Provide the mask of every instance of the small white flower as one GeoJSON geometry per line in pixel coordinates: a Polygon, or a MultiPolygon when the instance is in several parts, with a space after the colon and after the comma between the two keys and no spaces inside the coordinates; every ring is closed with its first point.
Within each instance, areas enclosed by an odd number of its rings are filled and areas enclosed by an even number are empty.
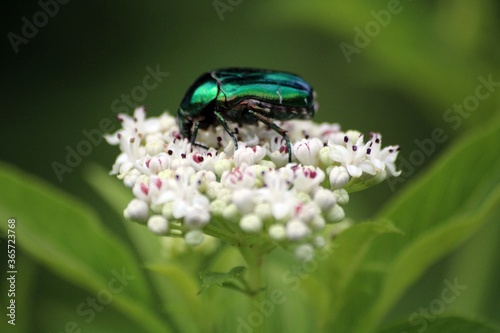
{"type": "MultiPolygon", "coordinates": [[[[196,178],[194,169],[189,167],[182,167],[177,169],[174,177],[162,181],[159,187],[158,193],[152,199],[155,204],[160,205],[170,204],[169,205],[173,219],[183,219],[187,228],[197,228],[204,225],[209,222],[210,218],[209,208],[210,206],[210,201],[198,191],[197,182],[191,182],[189,181],[196,178]]],[[[150,190],[156,187],[151,185],[150,190]]]]}
{"type": "Polygon", "coordinates": [[[231,221],[237,220],[241,215],[240,212],[235,204],[227,204],[225,202],[223,208],[222,206],[221,214],[226,220],[231,221]]]}
{"type": "Polygon", "coordinates": [[[320,133],[318,135],[322,142],[327,142],[331,140],[335,140],[333,139],[338,136],[339,133],[341,133],[340,126],[339,124],[335,124],[321,123],[319,127],[319,131],[320,133]]]}
{"type": "Polygon", "coordinates": [[[342,221],[345,217],[345,213],[343,209],[340,205],[335,205],[335,206],[331,208],[329,212],[327,213],[327,217],[329,222],[338,222],[342,221]]]}
{"type": "Polygon", "coordinates": [[[267,150],[267,154],[273,163],[278,167],[283,167],[288,163],[289,159],[288,148],[286,144],[286,140],[280,135],[274,133],[270,138],[268,143],[266,145],[267,150]]]}
{"type": "Polygon", "coordinates": [[[256,176],[255,169],[251,167],[246,164],[244,164],[238,167],[237,167],[230,171],[224,172],[221,177],[221,183],[226,187],[230,189],[235,190],[242,188],[253,188],[255,184],[256,180],[256,176]]]}
{"type": "Polygon", "coordinates": [[[195,183],[201,193],[208,189],[209,184],[217,182],[216,181],[216,176],[212,171],[208,171],[203,170],[199,171],[192,177],[191,176],[190,183],[195,183]]]}
{"type": "MultiPolygon", "coordinates": [[[[234,164],[233,164],[231,160],[227,159],[221,157],[219,160],[214,163],[213,170],[218,176],[220,176],[227,172],[231,171],[232,168],[234,164]]],[[[225,153],[222,152],[220,155],[222,155],[222,153],[225,157],[225,153]]]]}
{"type": "Polygon", "coordinates": [[[380,159],[385,163],[386,169],[391,177],[398,177],[402,172],[401,170],[397,171],[396,169],[395,162],[397,158],[399,151],[399,146],[388,146],[381,151],[380,155],[380,159]]]}
{"type": "Polygon", "coordinates": [[[336,166],[331,169],[329,176],[330,184],[333,190],[334,189],[341,188],[349,182],[350,178],[350,176],[347,170],[344,166],[336,166]]]}
{"type": "Polygon", "coordinates": [[[257,203],[254,209],[255,214],[261,219],[263,220],[267,220],[271,218],[272,216],[271,206],[270,203],[266,202],[257,203]]]}
{"type": "Polygon", "coordinates": [[[254,195],[255,197],[254,191],[253,191],[249,189],[243,188],[233,192],[232,199],[232,201],[238,209],[243,215],[246,214],[253,212],[254,208],[254,195]]]}
{"type": "Polygon", "coordinates": [[[319,158],[321,165],[327,168],[333,165],[335,163],[334,162],[330,157],[330,153],[331,147],[329,146],[324,146],[319,152],[319,158]]]}
{"type": "MultiPolygon", "coordinates": [[[[159,132],[161,128],[161,124],[156,117],[152,117],[146,120],[146,111],[144,107],[139,107],[134,110],[134,115],[133,119],[134,123],[132,126],[135,132],[140,134],[141,136],[145,136],[150,134],[159,132]]],[[[120,116],[125,117],[123,114],[120,116]]]]}
{"type": "Polygon", "coordinates": [[[265,186],[257,190],[256,192],[259,201],[269,202],[271,205],[271,211],[273,216],[277,221],[291,215],[291,212],[298,201],[298,200],[289,189],[290,186],[275,172],[269,172],[264,176],[265,186]]]}
{"type": "Polygon", "coordinates": [[[218,200],[226,203],[230,202],[232,197],[232,190],[225,187],[220,183],[218,182],[212,182],[207,185],[206,192],[207,197],[213,200],[218,200]]]}
{"type": "Polygon", "coordinates": [[[126,140],[135,137],[140,140],[150,134],[159,132],[161,128],[158,118],[153,118],[145,119],[146,113],[144,107],[139,107],[134,110],[134,115],[135,116],[131,117],[126,114],[118,114],[118,118],[122,123],[122,129],[115,133],[115,135],[105,136],[105,138],[110,144],[115,145],[120,142],[120,137],[122,137],[126,140]]]}
{"type": "Polygon", "coordinates": [[[192,153],[187,156],[187,160],[189,161],[191,166],[196,170],[201,171],[199,170],[210,171],[215,171],[215,164],[221,159],[225,159],[225,153],[220,154],[212,148],[207,152],[203,153],[196,152],[192,153]]]}
{"type": "MultiPolygon", "coordinates": [[[[142,159],[145,155],[145,151],[144,147],[141,147],[141,143],[139,138],[134,136],[130,136],[122,135],[119,131],[116,136],[121,148],[122,152],[117,158],[112,168],[111,174],[116,174],[120,169],[122,164],[129,162],[130,163],[135,164],[137,160],[142,159]]],[[[110,139],[111,141],[110,136],[106,136],[109,143],[110,139]]]]}
{"type": "Polygon", "coordinates": [[[135,163],[130,162],[126,162],[122,164],[121,164],[118,176],[117,177],[118,179],[122,179],[126,187],[131,188],[134,186],[136,181],[142,174],[139,170],[135,169],[134,164],[135,163]]]}
{"type": "Polygon", "coordinates": [[[260,218],[257,215],[253,214],[248,214],[250,215],[245,215],[241,220],[239,225],[242,230],[248,233],[256,233],[261,231],[262,227],[262,222],[260,218]]]}
{"type": "Polygon", "coordinates": [[[295,177],[294,182],[294,189],[300,192],[305,192],[309,193],[314,189],[319,187],[319,186],[324,179],[325,175],[324,171],[318,168],[311,166],[303,166],[301,167],[297,166],[292,168],[295,177]]]}
{"type": "MultiPolygon", "coordinates": [[[[216,199],[212,201],[211,201],[209,209],[211,213],[215,214],[216,215],[223,215],[224,210],[228,207],[226,202],[216,199]]],[[[230,215],[230,219],[234,218],[232,217],[234,216],[230,215]]]]}
{"type": "Polygon", "coordinates": [[[265,157],[266,153],[265,149],[259,146],[252,147],[241,147],[235,151],[234,156],[234,163],[237,168],[243,165],[252,165],[256,164],[265,157]]]}
{"type": "Polygon", "coordinates": [[[157,174],[166,169],[170,167],[171,161],[170,157],[165,153],[159,153],[153,157],[146,155],[143,159],[139,159],[136,163],[135,168],[140,171],[144,174],[153,175],[157,174]]]}
{"type": "Polygon", "coordinates": [[[370,174],[375,174],[373,165],[367,157],[367,153],[370,143],[364,144],[363,141],[363,135],[360,134],[355,144],[352,144],[352,138],[351,140],[347,134],[344,137],[345,146],[329,142],[328,146],[330,147],[329,157],[335,162],[345,167],[350,176],[357,178],[361,176],[363,172],[370,174]]]}
{"type": "Polygon", "coordinates": [[[349,196],[348,192],[344,189],[336,189],[338,190],[334,190],[333,192],[334,196],[335,194],[336,202],[341,205],[346,205],[349,201],[349,196]]]}
{"type": "Polygon", "coordinates": [[[296,241],[301,239],[309,235],[310,231],[308,228],[302,221],[298,220],[292,220],[286,224],[286,230],[285,228],[286,236],[287,238],[292,241],[296,241]]]}
{"type": "Polygon", "coordinates": [[[226,137],[226,133],[225,133],[221,136],[223,137],[227,138],[226,139],[219,142],[219,146],[220,144],[223,148],[224,146],[223,151],[226,155],[235,157],[234,156],[234,154],[236,149],[234,141],[233,142],[232,138],[228,138],[226,137]]]}
{"type": "Polygon", "coordinates": [[[158,215],[154,215],[149,218],[147,224],[149,230],[154,233],[159,235],[163,235],[167,233],[168,231],[168,223],[166,219],[162,216],[158,215]]]}
{"type": "Polygon", "coordinates": [[[167,113],[162,113],[157,119],[156,117],[156,122],[158,122],[160,129],[161,132],[166,132],[172,129],[178,130],[176,124],[175,118],[170,115],[167,113]]]}
{"type": "Polygon", "coordinates": [[[192,230],[188,232],[187,232],[184,237],[186,244],[187,244],[194,247],[199,245],[203,242],[204,238],[204,235],[202,231],[198,230],[192,230]]]}
{"type": "Polygon", "coordinates": [[[144,201],[137,199],[133,199],[128,205],[126,209],[124,211],[124,216],[128,219],[139,222],[146,222],[149,216],[149,208],[148,204],[144,201]]]}
{"type": "Polygon", "coordinates": [[[294,208],[294,217],[301,220],[302,221],[308,223],[314,219],[317,215],[321,213],[319,208],[314,202],[302,203],[304,202],[299,202],[294,208]]]}
{"type": "Polygon", "coordinates": [[[321,236],[319,236],[314,239],[314,246],[318,248],[322,248],[322,247],[326,246],[326,242],[324,238],[321,236]]]}
{"type": "Polygon", "coordinates": [[[210,220],[209,206],[209,202],[207,198],[201,195],[196,195],[192,200],[192,204],[186,212],[184,220],[185,226],[189,228],[198,228],[203,226],[207,224],[210,220]]]}
{"type": "Polygon", "coordinates": [[[137,179],[132,190],[132,191],[136,197],[149,203],[153,205],[157,205],[157,199],[161,196],[168,186],[169,180],[162,179],[162,178],[156,175],[152,176],[140,175],[137,179]]]}
{"type": "Polygon", "coordinates": [[[277,241],[280,241],[284,239],[286,235],[285,228],[283,225],[279,224],[273,224],[275,225],[270,226],[269,231],[268,229],[269,236],[273,239],[277,241]]]}
{"type": "Polygon", "coordinates": [[[145,147],[145,150],[148,155],[153,156],[162,153],[164,150],[164,143],[163,141],[155,140],[154,141],[148,142],[145,147]]]}
{"type": "Polygon", "coordinates": [[[305,261],[309,261],[313,259],[314,255],[314,248],[309,244],[305,244],[298,246],[295,250],[295,254],[298,259],[305,261]]]}
{"type": "Polygon", "coordinates": [[[319,206],[321,210],[325,211],[328,210],[336,204],[336,198],[333,192],[329,190],[322,188],[318,188],[314,193],[313,201],[319,206]]]}
{"type": "Polygon", "coordinates": [[[326,223],[325,219],[321,216],[316,214],[309,224],[314,230],[319,230],[317,231],[323,230],[324,226],[325,228],[326,223]]]}
{"type": "Polygon", "coordinates": [[[294,144],[292,149],[295,156],[300,163],[307,166],[310,165],[314,166],[318,166],[319,162],[319,152],[323,146],[323,142],[317,138],[311,139],[304,139],[294,144]]]}
{"type": "Polygon", "coordinates": [[[400,175],[402,171],[396,171],[395,161],[398,155],[399,150],[399,146],[389,146],[381,150],[381,135],[378,133],[371,133],[371,140],[372,144],[370,147],[369,155],[373,163],[377,168],[380,171],[387,169],[390,175],[396,177],[400,175]]]}

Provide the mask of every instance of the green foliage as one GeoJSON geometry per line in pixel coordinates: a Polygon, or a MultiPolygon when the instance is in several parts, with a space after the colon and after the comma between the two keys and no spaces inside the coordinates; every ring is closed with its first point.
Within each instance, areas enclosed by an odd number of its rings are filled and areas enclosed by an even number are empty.
{"type": "Polygon", "coordinates": [[[227,273],[211,272],[204,271],[200,273],[200,277],[202,280],[202,285],[201,289],[196,293],[199,295],[206,291],[209,288],[214,285],[218,285],[220,286],[245,292],[247,291],[243,288],[246,284],[242,276],[244,273],[246,268],[241,266],[237,266],[228,271],[227,273]],[[238,285],[238,282],[243,284],[243,286],[238,285]],[[237,282],[235,285],[235,281],[237,282]]]}
{"type": "MultiPolygon", "coordinates": [[[[49,268],[56,274],[93,294],[101,292],[111,293],[114,307],[141,326],[144,331],[153,332],[165,327],[161,320],[150,311],[153,305],[150,291],[137,262],[129,249],[111,233],[103,228],[95,214],[88,207],[45,183],[2,163],[0,175],[0,187],[9,195],[3,196],[0,206],[0,213],[4,222],[11,217],[15,217],[17,240],[23,250],[35,259],[49,268]]],[[[7,224],[2,222],[1,228],[6,234],[7,224]]]]}

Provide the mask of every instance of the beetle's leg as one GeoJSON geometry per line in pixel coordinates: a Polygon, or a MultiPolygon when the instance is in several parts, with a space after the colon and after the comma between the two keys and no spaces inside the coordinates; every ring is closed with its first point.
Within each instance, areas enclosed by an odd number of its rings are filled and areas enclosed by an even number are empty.
{"type": "Polygon", "coordinates": [[[199,121],[196,121],[194,125],[194,127],[191,135],[191,139],[190,141],[191,145],[194,145],[196,140],[200,123],[199,121]]]}
{"type": "Polygon", "coordinates": [[[231,131],[226,121],[220,113],[216,111],[214,111],[215,116],[216,116],[221,123],[225,131],[230,135],[234,142],[235,146],[235,150],[239,149],[238,148],[238,142],[236,137],[233,131],[231,131]]]}
{"type": "Polygon", "coordinates": [[[208,150],[209,148],[206,146],[202,144],[195,142],[197,137],[199,127],[200,123],[198,120],[194,125],[193,131],[190,142],[192,146],[197,146],[208,150]]]}
{"type": "Polygon", "coordinates": [[[285,130],[281,128],[277,125],[269,118],[253,110],[249,109],[248,112],[255,116],[257,119],[268,126],[283,137],[285,139],[287,147],[289,157],[289,161],[291,164],[292,160],[292,157],[291,144],[285,130]]]}

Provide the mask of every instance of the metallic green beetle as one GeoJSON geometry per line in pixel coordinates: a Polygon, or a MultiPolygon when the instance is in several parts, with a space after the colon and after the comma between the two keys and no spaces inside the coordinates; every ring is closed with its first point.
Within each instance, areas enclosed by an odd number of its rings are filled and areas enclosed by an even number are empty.
{"type": "Polygon", "coordinates": [[[186,93],[179,107],[176,120],[182,136],[188,139],[193,145],[204,146],[195,142],[199,129],[206,129],[220,123],[233,140],[235,144],[235,148],[238,149],[238,141],[235,133],[228,127],[227,120],[240,124],[255,124],[259,121],[265,124],[278,133],[286,140],[288,156],[291,162],[291,145],[285,131],[273,122],[273,120],[310,119],[314,116],[317,109],[314,90],[306,81],[294,74],[269,70],[245,68],[227,68],[204,73],[193,83],[186,93]]]}

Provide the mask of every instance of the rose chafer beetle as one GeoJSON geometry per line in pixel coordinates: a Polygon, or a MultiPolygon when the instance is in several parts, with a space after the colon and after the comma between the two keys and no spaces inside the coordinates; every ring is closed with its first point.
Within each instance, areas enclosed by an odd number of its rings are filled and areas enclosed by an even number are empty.
{"type": "Polygon", "coordinates": [[[195,142],[199,129],[206,129],[220,123],[233,140],[235,145],[235,149],[238,149],[238,141],[235,133],[229,127],[227,120],[240,124],[256,124],[260,121],[268,126],[279,134],[285,139],[290,163],[291,161],[291,145],[285,131],[273,122],[273,120],[284,121],[294,119],[311,119],[317,110],[317,105],[313,88],[302,78],[294,74],[269,70],[245,68],[227,68],[204,73],[191,85],[183,99],[178,110],[176,119],[182,136],[188,139],[193,145],[204,146],[195,142]]]}

